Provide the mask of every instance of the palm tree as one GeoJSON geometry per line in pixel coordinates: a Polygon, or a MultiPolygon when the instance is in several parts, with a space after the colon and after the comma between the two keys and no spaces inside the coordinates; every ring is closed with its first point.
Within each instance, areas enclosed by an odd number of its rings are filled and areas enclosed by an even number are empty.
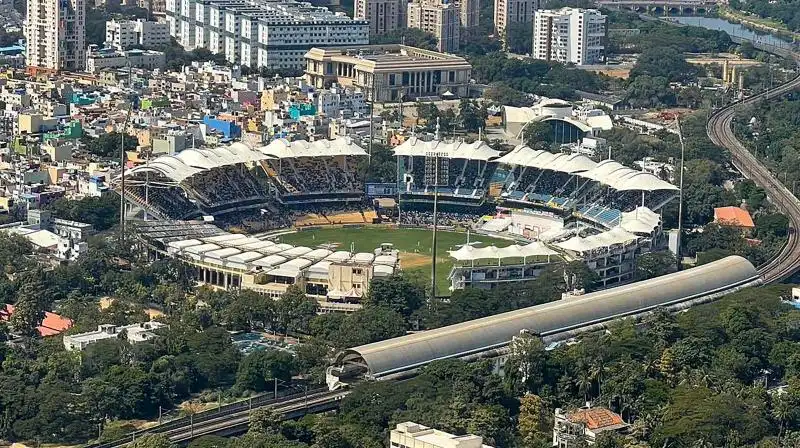
{"type": "Polygon", "coordinates": [[[589,375],[583,373],[574,381],[579,390],[584,395],[585,401],[588,401],[589,392],[592,385],[592,381],[589,375]]]}
{"type": "Polygon", "coordinates": [[[789,402],[785,397],[779,395],[773,400],[771,414],[779,423],[779,431],[778,435],[779,441],[783,434],[785,424],[792,416],[793,408],[789,402]]]}
{"type": "Polygon", "coordinates": [[[608,369],[604,364],[602,359],[598,358],[594,360],[590,366],[589,371],[590,378],[597,381],[597,385],[598,397],[602,395],[602,377],[604,372],[608,370],[608,369]]]}

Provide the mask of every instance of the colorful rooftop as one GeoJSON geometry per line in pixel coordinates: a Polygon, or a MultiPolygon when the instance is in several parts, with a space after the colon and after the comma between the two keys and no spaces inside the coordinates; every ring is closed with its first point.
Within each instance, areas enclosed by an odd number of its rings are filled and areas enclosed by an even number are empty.
{"type": "Polygon", "coordinates": [[[754,228],[755,226],[749,212],[739,207],[733,206],[726,207],[714,208],[714,218],[715,222],[725,225],[746,228],[754,228]]]}
{"type": "MultiPolygon", "coordinates": [[[[42,337],[57,335],[71,328],[73,324],[72,320],[50,312],[45,312],[45,317],[37,329],[39,333],[42,337]]],[[[14,305],[6,304],[4,307],[0,308],[0,320],[5,322],[9,321],[14,312],[14,305]]]]}

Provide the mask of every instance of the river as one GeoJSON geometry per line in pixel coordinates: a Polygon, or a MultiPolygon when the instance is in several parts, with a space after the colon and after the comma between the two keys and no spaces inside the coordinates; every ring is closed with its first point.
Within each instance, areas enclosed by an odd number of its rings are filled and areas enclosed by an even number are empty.
{"type": "Polygon", "coordinates": [[[755,31],[744,26],[742,24],[730,22],[724,19],[718,18],[687,16],[673,16],[668,19],[682,24],[701,27],[714,30],[724,31],[733,37],[737,37],[749,40],[755,43],[766,44],[782,48],[787,48],[791,46],[789,41],[771,34],[755,31]]]}

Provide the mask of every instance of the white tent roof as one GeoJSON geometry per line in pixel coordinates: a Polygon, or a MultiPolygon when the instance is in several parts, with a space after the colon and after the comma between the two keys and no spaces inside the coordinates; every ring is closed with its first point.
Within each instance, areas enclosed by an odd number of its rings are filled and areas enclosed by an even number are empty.
{"type": "Polygon", "coordinates": [[[220,259],[224,259],[232,255],[235,255],[241,253],[241,251],[235,248],[228,247],[207,252],[205,254],[206,257],[220,259]]]}
{"type": "Polygon", "coordinates": [[[280,158],[287,158],[337,156],[367,156],[366,151],[357,145],[348,137],[342,137],[332,140],[319,140],[311,142],[300,140],[290,142],[285,139],[278,139],[265,146],[258,148],[260,152],[271,157],[280,158]]]}
{"type": "Polygon", "coordinates": [[[246,244],[238,247],[240,247],[245,250],[253,250],[257,251],[264,248],[273,246],[276,244],[272,241],[266,240],[259,240],[261,241],[246,244]]]}
{"type": "Polygon", "coordinates": [[[250,251],[249,252],[245,252],[231,256],[227,260],[231,262],[240,263],[247,263],[264,257],[262,253],[250,251]]]}
{"type": "Polygon", "coordinates": [[[206,149],[187,149],[176,154],[160,156],[146,164],[126,171],[126,176],[132,176],[149,171],[159,173],[172,180],[179,182],[204,171],[225,166],[262,160],[270,158],[267,154],[251,149],[245,144],[237,142],[230,145],[206,149]]]}
{"type": "Polygon", "coordinates": [[[416,137],[411,137],[394,149],[395,156],[425,156],[431,152],[443,153],[443,156],[456,159],[480,160],[484,161],[493,160],[501,154],[482,141],[477,141],[473,143],[466,143],[462,141],[447,142],[438,140],[424,141],[416,137]]]}
{"type": "Polygon", "coordinates": [[[614,227],[611,230],[587,237],[582,237],[576,236],[565,241],[554,244],[562,249],[574,252],[585,252],[618,244],[622,244],[636,240],[637,236],[620,227],[614,227]]]}
{"type": "Polygon", "coordinates": [[[582,172],[593,169],[598,164],[582,154],[551,153],[547,151],[535,150],[525,145],[519,145],[498,160],[499,162],[504,164],[525,166],[565,173],[573,173],[582,172]]]}
{"type": "Polygon", "coordinates": [[[506,123],[526,123],[538,118],[542,118],[537,112],[537,111],[530,107],[523,107],[503,106],[503,110],[505,117],[506,123]]]}
{"type": "Polygon", "coordinates": [[[652,174],[632,169],[612,160],[608,159],[600,162],[592,169],[578,174],[579,176],[597,181],[607,185],[619,191],[638,190],[650,191],[661,190],[678,190],[678,188],[672,184],[662,180],[652,174]]]}
{"type": "Polygon", "coordinates": [[[620,222],[620,226],[627,231],[634,233],[652,233],[659,225],[661,221],[660,215],[646,207],[637,207],[634,211],[622,213],[620,222]]]}
{"type": "Polygon", "coordinates": [[[282,263],[286,262],[287,258],[277,255],[272,255],[253,261],[252,264],[256,266],[265,267],[270,267],[278,265],[282,263]]]}
{"type": "Polygon", "coordinates": [[[492,259],[521,258],[535,256],[539,256],[558,255],[558,253],[540,242],[534,242],[524,245],[512,245],[501,248],[494,246],[490,246],[482,248],[478,248],[469,245],[465,245],[455,251],[449,251],[450,256],[459,261],[472,261],[482,259],[492,259]]]}

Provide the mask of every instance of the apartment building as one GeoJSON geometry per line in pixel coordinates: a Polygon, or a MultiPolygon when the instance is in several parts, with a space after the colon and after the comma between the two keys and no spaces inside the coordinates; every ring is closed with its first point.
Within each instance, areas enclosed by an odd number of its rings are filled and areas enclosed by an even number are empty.
{"type": "Polygon", "coordinates": [[[27,41],[26,64],[31,67],[56,71],[78,71],[83,70],[85,63],[86,48],[85,39],[85,0],[27,0],[27,15],[25,29],[25,36],[27,41]]]}
{"type": "Polygon", "coordinates": [[[495,0],[494,5],[494,20],[495,32],[499,35],[504,36],[507,28],[512,23],[517,22],[528,23],[532,22],[535,11],[540,8],[540,0],[495,0]]]}
{"type": "Polygon", "coordinates": [[[458,97],[468,97],[472,66],[463,57],[397,44],[342,47],[313,48],[306,55],[306,80],[317,89],[326,88],[336,84],[346,87],[355,87],[365,92],[368,99],[383,102],[395,102],[402,98],[408,99],[427,96],[438,96],[447,92],[458,97]]]}
{"type": "Polygon", "coordinates": [[[478,26],[479,22],[480,8],[480,2],[477,0],[458,0],[453,3],[459,8],[460,16],[461,26],[465,28],[472,28],[478,26]]]}
{"type": "Polygon", "coordinates": [[[604,56],[604,44],[606,32],[606,17],[597,10],[591,9],[564,8],[556,10],[543,10],[537,11],[534,18],[533,41],[532,56],[537,59],[582,65],[589,65],[601,62],[604,56]]]}
{"type": "Polygon", "coordinates": [[[407,14],[408,4],[406,0],[355,0],[354,10],[354,18],[360,20],[365,20],[369,22],[369,31],[371,35],[380,35],[389,33],[407,27],[407,14]]]}
{"type": "Polygon", "coordinates": [[[455,4],[449,3],[444,3],[440,0],[418,0],[408,5],[408,28],[417,28],[430,33],[436,36],[438,40],[437,50],[441,52],[450,53],[458,51],[461,22],[461,18],[459,8],[455,4]]]}
{"type": "Polygon", "coordinates": [[[150,49],[158,49],[170,44],[170,39],[169,26],[165,23],[159,23],[140,19],[135,21],[120,21],[112,20],[106,22],[106,45],[110,46],[119,50],[127,50],[133,47],[142,47],[150,49]]]}
{"type": "Polygon", "coordinates": [[[264,67],[272,69],[303,69],[304,55],[311,47],[367,44],[369,37],[369,24],[363,20],[354,20],[342,13],[334,13],[323,7],[315,7],[308,3],[291,1],[243,0],[167,0],[166,17],[171,35],[186,49],[205,48],[216,54],[224,54],[228,62],[250,67],[264,67]]]}
{"type": "Polygon", "coordinates": [[[86,71],[90,73],[96,73],[103,69],[111,69],[120,68],[128,66],[150,70],[157,69],[162,69],[166,66],[165,53],[151,50],[140,50],[135,50],[121,51],[109,50],[92,50],[87,56],[86,71]]]}

